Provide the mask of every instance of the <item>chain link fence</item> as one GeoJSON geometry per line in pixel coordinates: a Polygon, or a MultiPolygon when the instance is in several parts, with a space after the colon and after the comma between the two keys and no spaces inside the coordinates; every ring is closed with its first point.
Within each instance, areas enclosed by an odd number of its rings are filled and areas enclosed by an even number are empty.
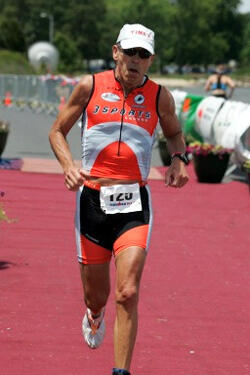
{"type": "Polygon", "coordinates": [[[17,108],[21,110],[30,110],[39,113],[43,112],[49,115],[56,116],[58,112],[68,99],[74,87],[80,79],[72,79],[67,77],[48,75],[44,76],[30,75],[0,75],[0,106],[17,108]]]}

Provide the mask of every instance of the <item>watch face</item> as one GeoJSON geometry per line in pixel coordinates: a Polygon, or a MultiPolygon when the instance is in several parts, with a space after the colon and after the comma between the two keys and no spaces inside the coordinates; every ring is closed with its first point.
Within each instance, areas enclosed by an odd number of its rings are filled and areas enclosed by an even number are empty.
{"type": "Polygon", "coordinates": [[[184,154],[180,155],[182,156],[184,162],[187,164],[189,163],[189,161],[186,155],[187,154],[184,154]]]}
{"type": "Polygon", "coordinates": [[[174,157],[177,157],[178,158],[186,164],[186,165],[189,164],[189,161],[185,153],[177,153],[172,155],[172,161],[174,157]]]}

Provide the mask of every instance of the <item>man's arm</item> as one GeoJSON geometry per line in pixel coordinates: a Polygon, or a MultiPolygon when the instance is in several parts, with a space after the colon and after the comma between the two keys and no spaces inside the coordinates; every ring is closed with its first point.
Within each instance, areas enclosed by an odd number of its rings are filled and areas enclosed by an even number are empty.
{"type": "MultiPolygon", "coordinates": [[[[182,131],[179,122],[175,113],[175,105],[174,100],[170,92],[162,86],[159,99],[159,105],[158,109],[160,118],[160,124],[163,131],[164,136],[166,137],[170,154],[176,153],[185,153],[186,149],[186,146],[182,131]]],[[[165,181],[167,186],[180,187],[184,186],[187,182],[189,178],[186,170],[184,162],[179,159],[180,158],[175,157],[166,172],[166,177],[165,181]]]]}
{"type": "Polygon", "coordinates": [[[82,185],[88,174],[82,169],[77,168],[74,163],[73,159],[66,137],[68,133],[81,115],[88,102],[93,86],[93,77],[90,75],[86,75],[74,89],[67,103],[63,109],[59,114],[50,131],[49,138],[51,146],[63,170],[65,178],[65,183],[68,189],[75,191],[82,185]]]}

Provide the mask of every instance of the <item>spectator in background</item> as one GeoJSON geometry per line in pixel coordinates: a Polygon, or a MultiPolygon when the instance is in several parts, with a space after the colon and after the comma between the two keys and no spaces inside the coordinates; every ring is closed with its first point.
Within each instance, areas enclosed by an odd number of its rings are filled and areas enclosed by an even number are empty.
{"type": "Polygon", "coordinates": [[[231,98],[234,90],[235,88],[235,84],[233,80],[226,74],[226,66],[223,64],[219,64],[221,65],[218,65],[216,70],[214,74],[210,75],[205,85],[205,91],[211,91],[212,96],[221,97],[227,99],[231,98]],[[229,88],[230,92],[228,94],[228,90],[229,88]]]}

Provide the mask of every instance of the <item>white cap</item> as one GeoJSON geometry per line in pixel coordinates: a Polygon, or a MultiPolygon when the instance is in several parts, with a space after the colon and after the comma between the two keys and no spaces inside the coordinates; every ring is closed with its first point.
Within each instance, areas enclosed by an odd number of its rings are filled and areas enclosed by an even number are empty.
{"type": "Polygon", "coordinates": [[[121,47],[124,49],[139,47],[143,48],[147,50],[152,54],[154,54],[154,32],[140,24],[125,24],[120,31],[119,35],[117,39],[116,43],[120,43],[121,47]]]}

